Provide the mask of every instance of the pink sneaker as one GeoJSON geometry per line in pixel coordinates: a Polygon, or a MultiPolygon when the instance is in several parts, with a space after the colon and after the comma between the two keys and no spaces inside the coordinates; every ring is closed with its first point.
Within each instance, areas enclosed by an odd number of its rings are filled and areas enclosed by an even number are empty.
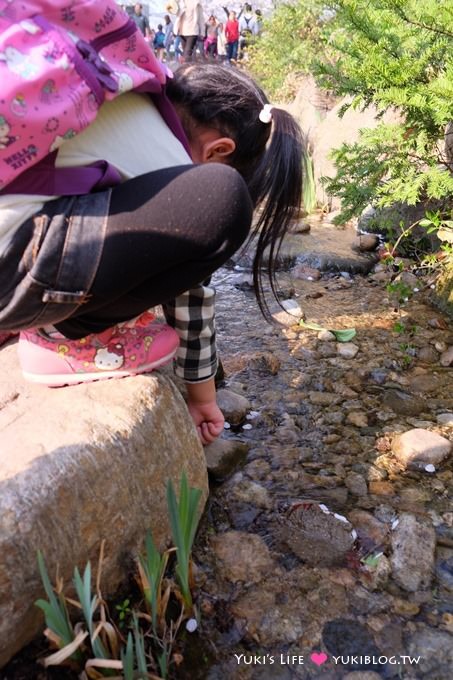
{"type": "Polygon", "coordinates": [[[170,327],[162,324],[151,323],[147,327],[122,325],[113,327],[99,334],[93,334],[78,340],[71,340],[50,336],[42,331],[34,329],[21,332],[18,345],[19,359],[24,377],[30,381],[56,387],[116,377],[123,377],[148,372],[170,361],[175,354],[179,344],[178,334],[170,327]]]}

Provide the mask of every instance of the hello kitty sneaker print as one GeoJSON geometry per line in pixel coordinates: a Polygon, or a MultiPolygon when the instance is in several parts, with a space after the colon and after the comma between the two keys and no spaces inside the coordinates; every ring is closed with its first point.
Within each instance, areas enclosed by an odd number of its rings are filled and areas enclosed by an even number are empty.
{"type": "Polygon", "coordinates": [[[19,359],[23,374],[27,380],[53,387],[75,384],[103,379],[129,376],[149,372],[171,360],[175,354],[179,344],[179,337],[172,328],[164,324],[152,323],[144,325],[141,316],[136,325],[118,325],[99,334],[93,334],[78,340],[69,340],[63,337],[54,337],[41,330],[34,329],[21,332],[18,347],[19,359]]]}

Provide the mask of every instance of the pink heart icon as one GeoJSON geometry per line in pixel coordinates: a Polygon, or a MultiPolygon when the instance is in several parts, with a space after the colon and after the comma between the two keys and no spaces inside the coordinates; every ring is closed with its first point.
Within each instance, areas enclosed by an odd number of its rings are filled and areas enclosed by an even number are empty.
{"type": "Polygon", "coordinates": [[[314,652],[310,655],[310,659],[317,665],[320,666],[326,662],[328,658],[326,654],[322,652],[314,652]]]}

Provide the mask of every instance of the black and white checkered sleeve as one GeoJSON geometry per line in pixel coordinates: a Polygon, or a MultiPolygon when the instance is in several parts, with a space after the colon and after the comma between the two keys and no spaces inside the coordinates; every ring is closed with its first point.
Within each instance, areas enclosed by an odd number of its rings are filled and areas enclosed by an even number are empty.
{"type": "Polygon", "coordinates": [[[197,382],[204,381],[214,376],[217,369],[217,356],[215,338],[215,291],[213,287],[200,285],[180,295],[173,300],[164,304],[163,308],[167,323],[175,329],[180,338],[180,346],[176,354],[175,373],[187,382],[197,382]]]}

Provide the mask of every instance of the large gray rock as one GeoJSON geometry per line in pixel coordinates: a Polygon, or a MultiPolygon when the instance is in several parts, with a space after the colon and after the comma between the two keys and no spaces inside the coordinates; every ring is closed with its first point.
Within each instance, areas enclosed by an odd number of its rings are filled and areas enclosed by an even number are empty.
{"type": "Polygon", "coordinates": [[[405,590],[411,592],[428,588],[430,584],[434,568],[434,556],[436,541],[435,531],[431,523],[408,513],[403,513],[400,518],[399,522],[392,536],[392,548],[393,552],[391,557],[392,575],[395,581],[405,590]]]}
{"type": "Polygon", "coordinates": [[[36,558],[37,550],[43,551],[52,581],[57,567],[66,584],[71,581],[74,565],[83,568],[88,559],[96,566],[101,540],[106,540],[102,578],[103,594],[111,593],[127,575],[125,564],[140,547],[147,529],[151,528],[158,546],[163,547],[170,537],[166,499],[166,484],[170,478],[178,489],[182,471],[186,470],[190,485],[202,489],[204,505],[208,491],[204,453],[183,400],[171,379],[158,373],[56,389],[23,383],[16,361],[16,349],[13,344],[0,351],[1,382],[0,397],[0,666],[41,630],[43,622],[34,601],[43,594],[36,558]]]}

